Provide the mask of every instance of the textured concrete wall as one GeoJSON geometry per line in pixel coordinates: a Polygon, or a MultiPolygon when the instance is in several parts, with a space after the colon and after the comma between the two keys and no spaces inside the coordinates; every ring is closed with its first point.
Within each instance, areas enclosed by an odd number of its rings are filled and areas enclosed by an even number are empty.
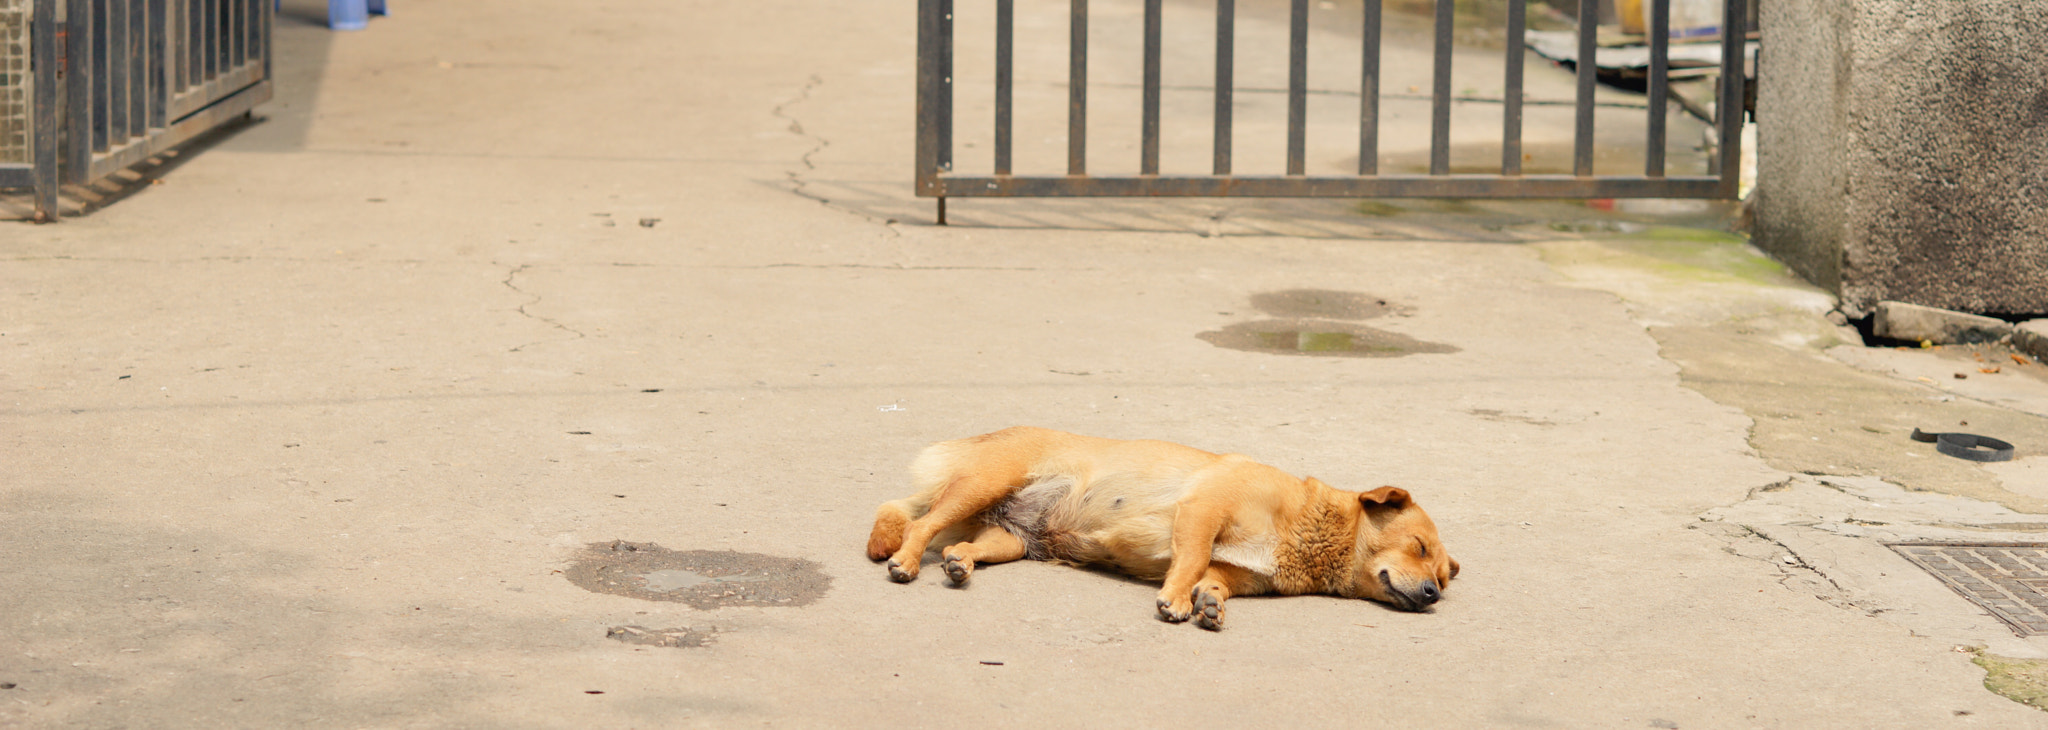
{"type": "Polygon", "coordinates": [[[2048,313],[2048,73],[2048,2],[2001,0],[1782,0],[1761,6],[1765,40],[1760,72],[1757,243],[1815,282],[1837,291],[1852,314],[1866,312],[1882,299],[1974,312],[2048,313]]]}

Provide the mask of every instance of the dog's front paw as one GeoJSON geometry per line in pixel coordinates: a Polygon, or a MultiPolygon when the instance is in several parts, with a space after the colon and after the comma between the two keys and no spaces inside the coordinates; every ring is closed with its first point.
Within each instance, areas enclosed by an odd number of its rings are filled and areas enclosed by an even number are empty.
{"type": "Polygon", "coordinates": [[[1186,597],[1173,598],[1163,595],[1156,599],[1157,616],[1162,620],[1172,623],[1179,623],[1187,621],[1193,613],[1193,602],[1186,597]]]}
{"type": "Polygon", "coordinates": [[[1192,603],[1194,620],[1199,627],[1213,631],[1221,631],[1224,617],[1223,598],[1208,586],[1198,586],[1194,591],[1192,603]]]}
{"type": "Polygon", "coordinates": [[[950,583],[957,586],[966,584],[973,571],[975,565],[971,559],[965,559],[952,554],[945,554],[942,567],[947,576],[950,583]]]}
{"type": "Polygon", "coordinates": [[[907,583],[915,580],[919,572],[919,565],[915,562],[906,565],[897,559],[892,558],[886,563],[891,580],[900,583],[907,583]]]}

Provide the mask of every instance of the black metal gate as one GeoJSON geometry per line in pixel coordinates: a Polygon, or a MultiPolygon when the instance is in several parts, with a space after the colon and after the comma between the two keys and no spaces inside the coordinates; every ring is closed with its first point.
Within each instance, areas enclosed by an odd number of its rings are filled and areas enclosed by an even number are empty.
{"type": "Polygon", "coordinates": [[[917,196],[938,198],[938,220],[943,225],[947,197],[1361,197],[1572,198],[1733,198],[1737,195],[1747,19],[1744,0],[1725,0],[1720,60],[1714,119],[1717,144],[1706,175],[1667,175],[1665,156],[1670,0],[1648,0],[1650,61],[1646,81],[1649,108],[1644,172],[1640,175],[1594,175],[1593,170],[1595,63],[1597,32],[1583,32],[1597,27],[1599,0],[1579,1],[1574,142],[1571,174],[1522,174],[1523,74],[1526,0],[1508,0],[1505,19],[1507,44],[1500,166],[1497,174],[1451,174],[1450,165],[1451,56],[1454,0],[1436,0],[1429,174],[1381,174],[1378,165],[1382,0],[1364,0],[1357,175],[1305,175],[1308,19],[1308,0],[1291,0],[1285,175],[1233,175],[1232,145],[1235,0],[1215,0],[1214,150],[1210,175],[1163,175],[1159,173],[1162,0],[1144,0],[1143,57],[1139,175],[1095,176],[1086,171],[1088,88],[1088,0],[1070,0],[1067,165],[1065,175],[1019,175],[1012,171],[1015,0],[995,0],[994,172],[990,175],[953,174],[954,0],[919,0],[915,183],[917,196]]]}
{"type": "MultiPolygon", "coordinates": [[[[33,187],[38,220],[56,219],[58,183],[86,184],[158,155],[242,115],[269,98],[273,0],[1,0],[0,13],[15,10],[16,25],[27,25],[28,68],[8,69],[4,47],[0,52],[0,92],[27,92],[26,154],[13,161],[0,156],[0,187],[33,187]]],[[[0,117],[0,130],[7,130],[7,120],[0,117]]]]}

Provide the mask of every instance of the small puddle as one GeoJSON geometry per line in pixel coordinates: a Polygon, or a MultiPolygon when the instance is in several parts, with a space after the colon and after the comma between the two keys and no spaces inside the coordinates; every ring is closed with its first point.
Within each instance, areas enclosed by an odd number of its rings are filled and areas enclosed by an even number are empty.
{"type": "MultiPolygon", "coordinates": [[[[653,544],[622,541],[592,544],[563,572],[571,583],[593,592],[657,601],[679,602],[701,610],[732,606],[803,606],[818,600],[829,587],[830,580],[813,561],[733,551],[674,551],[653,544]]],[[[613,638],[629,640],[637,627],[620,627],[613,638]]]]}
{"type": "Polygon", "coordinates": [[[1396,357],[1419,353],[1454,353],[1459,348],[1415,339],[1404,335],[1353,323],[1405,310],[1383,299],[1356,292],[1305,289],[1262,293],[1251,296],[1251,307],[1277,319],[1242,322],[1196,335],[1200,339],[1222,348],[1273,354],[1336,357],[1396,357]]]}

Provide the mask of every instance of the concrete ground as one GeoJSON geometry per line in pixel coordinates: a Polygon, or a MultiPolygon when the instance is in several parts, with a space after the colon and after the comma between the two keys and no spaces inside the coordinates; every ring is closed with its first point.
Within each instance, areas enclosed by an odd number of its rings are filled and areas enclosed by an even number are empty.
{"type": "MultiPolygon", "coordinates": [[[[1988,691],[1970,649],[2023,659],[2048,656],[2048,640],[2021,638],[1881,544],[1881,540],[2037,538],[2048,510],[2047,394],[2027,364],[1982,374],[1966,352],[1868,351],[1822,317],[1832,303],[1728,236],[1676,225],[1684,217],[1553,204],[1284,201],[965,201],[940,228],[910,192],[911,3],[402,3],[363,33],[329,34],[299,2],[278,21],[277,98],[251,123],[150,170],[89,214],[49,226],[0,224],[0,727],[650,727],[1081,726],[2036,727],[2048,716],[1988,691]],[[1431,614],[1320,597],[1235,600],[1220,634],[1154,620],[1151,586],[1037,562],[987,567],[961,590],[935,576],[899,586],[860,554],[874,505],[907,492],[903,468],[923,444],[1019,423],[1235,451],[1342,487],[1405,486],[1434,514],[1463,572],[1431,614]],[[1220,347],[1234,333],[1316,330],[1380,345],[1353,358],[1220,347]],[[2019,445],[2020,460],[1979,466],[1904,438],[1913,426],[1998,435],[2019,445]]],[[[1021,9],[1020,25],[1053,23],[1065,6],[1021,9]]]]}

